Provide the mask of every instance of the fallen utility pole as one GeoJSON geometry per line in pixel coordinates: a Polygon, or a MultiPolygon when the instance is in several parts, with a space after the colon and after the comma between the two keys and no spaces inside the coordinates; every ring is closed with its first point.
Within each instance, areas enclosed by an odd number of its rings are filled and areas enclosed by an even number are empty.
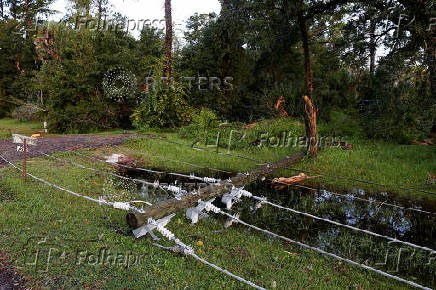
{"type": "Polygon", "coordinates": [[[306,151],[296,153],[283,159],[266,165],[249,172],[237,175],[228,181],[224,181],[218,184],[211,184],[196,191],[196,194],[189,194],[184,196],[179,199],[174,199],[163,201],[147,209],[144,214],[136,213],[129,213],[126,217],[127,224],[134,230],[146,224],[149,218],[159,219],[168,215],[188,208],[193,207],[197,204],[199,199],[205,200],[209,200],[214,197],[218,196],[230,191],[234,187],[240,187],[257,180],[262,179],[278,170],[285,168],[293,164],[299,163],[308,152],[312,153],[310,157],[316,157],[317,150],[313,146],[318,146],[316,131],[316,112],[309,98],[305,96],[304,99],[306,102],[306,126],[315,126],[312,128],[306,128],[308,144],[306,151]]]}

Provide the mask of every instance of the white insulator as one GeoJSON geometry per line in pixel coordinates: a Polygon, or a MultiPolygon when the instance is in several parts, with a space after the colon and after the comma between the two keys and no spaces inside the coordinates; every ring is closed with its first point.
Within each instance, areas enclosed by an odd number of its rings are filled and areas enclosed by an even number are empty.
{"type": "Polygon", "coordinates": [[[155,189],[159,187],[160,185],[159,181],[155,181],[153,184],[153,186],[155,189]]]}
{"type": "Polygon", "coordinates": [[[225,204],[227,209],[230,210],[233,204],[233,201],[234,197],[232,195],[228,194],[224,194],[221,201],[222,201],[223,204],[225,204]]]}
{"type": "Polygon", "coordinates": [[[239,221],[239,214],[236,214],[232,216],[232,219],[234,223],[238,223],[239,221]]]}
{"type": "Polygon", "coordinates": [[[238,192],[241,194],[242,194],[242,196],[248,197],[252,197],[252,193],[248,191],[242,189],[238,192]]]}
{"type": "Polygon", "coordinates": [[[130,205],[129,203],[121,202],[114,202],[113,207],[117,209],[122,209],[127,211],[130,210],[130,205]]]}
{"type": "Polygon", "coordinates": [[[170,231],[161,225],[158,225],[157,228],[158,231],[165,237],[170,240],[174,239],[174,234],[170,231]]]}
{"type": "Polygon", "coordinates": [[[197,208],[189,208],[186,210],[186,214],[187,218],[191,220],[192,222],[192,224],[196,224],[198,222],[199,218],[199,213],[197,208]]]}
{"type": "Polygon", "coordinates": [[[185,256],[186,255],[192,255],[194,254],[194,250],[191,246],[187,246],[183,248],[185,256]]]}
{"type": "Polygon", "coordinates": [[[240,215],[236,214],[235,215],[227,220],[224,225],[224,228],[228,228],[229,227],[234,223],[238,223],[239,216],[240,215]]]}
{"type": "Polygon", "coordinates": [[[175,193],[179,193],[181,192],[181,188],[176,186],[170,185],[167,187],[168,190],[173,192],[175,193]]]}
{"type": "Polygon", "coordinates": [[[220,183],[221,181],[222,180],[208,177],[204,177],[203,180],[204,182],[209,183],[220,183]]]}
{"type": "Polygon", "coordinates": [[[100,206],[106,203],[106,201],[101,197],[99,197],[98,202],[100,206]]]}
{"type": "Polygon", "coordinates": [[[256,196],[256,198],[258,201],[255,206],[255,209],[260,209],[262,206],[267,200],[268,199],[264,197],[258,198],[256,196]]]}
{"type": "Polygon", "coordinates": [[[207,210],[205,211],[213,211],[215,213],[220,213],[218,212],[222,211],[211,203],[209,201],[206,205],[205,209],[207,210]]]}

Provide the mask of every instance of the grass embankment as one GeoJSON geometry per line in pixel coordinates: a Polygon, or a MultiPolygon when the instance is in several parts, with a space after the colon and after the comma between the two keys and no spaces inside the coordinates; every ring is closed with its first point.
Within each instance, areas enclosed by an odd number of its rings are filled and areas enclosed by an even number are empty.
{"type": "MultiPolygon", "coordinates": [[[[353,146],[351,150],[343,150],[341,146],[331,147],[323,147],[317,158],[313,159],[306,158],[303,162],[291,167],[316,172],[309,175],[314,175],[318,172],[347,178],[364,180],[382,184],[392,185],[436,191],[436,185],[434,180],[429,179],[429,175],[436,174],[436,150],[434,146],[400,145],[392,144],[380,141],[366,140],[356,137],[336,137],[335,140],[342,140],[353,146]]],[[[249,157],[266,162],[274,161],[304,149],[298,142],[298,136],[305,136],[304,125],[298,122],[289,120],[268,120],[251,129],[238,129],[240,133],[235,134],[233,140],[229,140],[232,128],[221,130],[220,139],[220,152],[249,157]],[[286,138],[283,138],[283,132],[287,132],[286,138]]],[[[257,167],[258,163],[239,158],[207,152],[203,152],[157,140],[150,140],[146,139],[131,141],[124,147],[131,148],[137,154],[144,157],[152,167],[187,171],[195,169],[170,162],[162,162],[161,156],[236,172],[243,172],[257,167]]],[[[412,195],[426,195],[413,191],[406,191],[393,187],[383,187],[334,178],[322,176],[310,182],[323,183],[330,187],[347,189],[355,187],[371,190],[394,192],[406,197],[412,195]]],[[[202,130],[191,130],[183,129],[179,132],[165,133],[156,131],[148,132],[161,138],[188,144],[192,144],[200,140],[195,146],[206,148],[206,133],[202,130]]],[[[207,141],[208,146],[216,144],[217,130],[209,130],[207,141]]],[[[319,129],[320,136],[326,137],[321,144],[332,143],[332,138],[328,138],[327,130],[321,125],[319,129]]],[[[282,176],[292,176],[299,173],[293,170],[284,170],[276,174],[282,176]]],[[[212,151],[217,149],[208,147],[212,151]]]]}
{"type": "Polygon", "coordinates": [[[14,119],[10,119],[6,118],[4,119],[0,119],[0,139],[6,139],[11,138],[11,134],[31,135],[43,129],[43,123],[41,122],[22,122],[14,119]]]}
{"type": "MultiPolygon", "coordinates": [[[[41,250],[40,264],[36,270],[44,270],[47,263],[49,248],[54,248],[47,272],[35,272],[35,267],[28,265],[21,270],[28,277],[35,279],[33,283],[50,287],[99,287],[154,288],[241,288],[245,286],[194,260],[153,247],[150,238],[138,240],[129,235],[125,221],[125,212],[100,206],[33,181],[23,184],[18,172],[10,168],[1,169],[0,228],[0,248],[23,266],[23,259],[28,255],[30,260],[35,256],[25,250],[41,250]],[[119,263],[95,261],[103,249],[121,255],[119,263]],[[140,263],[127,268],[122,257],[129,256],[142,256],[140,263]],[[35,236],[46,237],[50,240],[35,247],[35,241],[26,247],[28,239],[35,236]]],[[[180,212],[168,226],[183,242],[193,245],[200,256],[264,287],[291,288],[361,288],[368,289],[402,288],[406,286],[376,274],[346,265],[292,245],[287,245],[237,225],[221,233],[213,232],[222,227],[222,221],[204,220],[192,227],[180,212]]],[[[399,146],[353,139],[348,141],[353,144],[353,149],[325,148],[316,160],[306,160],[296,167],[349,177],[406,186],[435,189],[434,185],[426,187],[425,182],[428,173],[434,172],[436,162],[434,148],[419,146],[399,146]]],[[[210,171],[174,162],[163,161],[161,156],[234,172],[250,170],[258,165],[254,162],[208,152],[196,151],[163,141],[142,138],[130,141],[122,147],[105,148],[85,153],[97,155],[122,152],[138,157],[145,166],[186,173],[195,172],[200,175],[214,175],[210,171]]],[[[41,158],[30,160],[28,167],[29,172],[66,188],[94,197],[104,195],[114,200],[121,201],[131,200],[131,186],[86,170],[41,158]]],[[[293,147],[257,147],[247,138],[231,152],[262,160],[275,160],[302,149],[293,147]]],[[[271,135],[285,127],[294,126],[296,135],[301,133],[302,125],[296,122],[274,121],[280,123],[263,122],[255,129],[249,129],[248,136],[257,136],[260,131],[266,130],[271,135]]],[[[150,132],[161,137],[186,143],[196,140],[184,132],[150,132]]],[[[93,162],[67,153],[61,153],[57,156],[96,168],[112,169],[109,165],[93,162]]],[[[321,178],[319,182],[347,185],[345,181],[321,178]]],[[[281,175],[294,175],[294,171],[286,171],[281,175]]]]}

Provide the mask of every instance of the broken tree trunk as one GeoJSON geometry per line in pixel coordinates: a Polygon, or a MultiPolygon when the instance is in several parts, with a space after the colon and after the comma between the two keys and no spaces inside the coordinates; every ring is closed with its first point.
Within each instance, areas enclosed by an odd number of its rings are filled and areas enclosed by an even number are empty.
{"type": "MultiPolygon", "coordinates": [[[[149,218],[159,219],[170,214],[187,208],[196,206],[199,199],[206,201],[214,197],[221,195],[230,191],[234,187],[240,187],[267,176],[278,170],[285,168],[293,164],[300,162],[306,154],[306,152],[298,152],[279,161],[271,163],[247,173],[237,175],[229,181],[224,181],[218,184],[211,184],[196,191],[196,194],[190,194],[183,196],[180,200],[174,199],[161,202],[147,209],[144,214],[136,213],[129,213],[126,218],[127,223],[132,229],[136,229],[146,224],[149,218]]],[[[309,98],[305,96],[304,99],[307,103],[306,108],[306,113],[309,113],[307,119],[315,118],[313,117],[316,116],[315,110],[309,98]]],[[[312,119],[311,121],[306,122],[306,126],[313,126],[315,127],[305,131],[316,136],[316,119],[312,119]]],[[[312,150],[314,149],[308,146],[308,149],[312,150]]],[[[306,137],[310,138],[311,134],[306,137]]],[[[312,142],[307,143],[312,144],[312,142]]]]}
{"type": "Polygon", "coordinates": [[[317,156],[318,152],[318,144],[316,126],[316,119],[317,111],[316,109],[309,98],[309,97],[305,96],[303,97],[306,103],[305,106],[305,110],[306,114],[305,119],[306,128],[307,146],[307,152],[309,152],[309,156],[313,158],[317,156]]]}

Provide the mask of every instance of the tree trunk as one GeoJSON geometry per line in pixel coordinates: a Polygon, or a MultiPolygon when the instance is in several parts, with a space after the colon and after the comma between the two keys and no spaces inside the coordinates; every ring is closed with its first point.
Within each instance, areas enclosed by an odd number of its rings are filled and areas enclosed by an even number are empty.
{"type": "Polygon", "coordinates": [[[17,0],[13,0],[9,3],[11,3],[11,7],[10,12],[13,19],[16,20],[17,18],[17,0]]]}
{"type": "MultiPolygon", "coordinates": [[[[240,174],[232,178],[231,182],[225,181],[218,184],[212,184],[197,191],[197,194],[190,194],[183,196],[180,200],[174,199],[161,202],[147,209],[145,214],[135,213],[129,213],[126,217],[127,224],[134,230],[146,224],[149,218],[159,219],[170,214],[187,208],[196,206],[199,199],[205,201],[230,191],[233,186],[240,187],[262,178],[284,168],[301,161],[308,152],[299,152],[278,161],[267,165],[244,174],[240,174]]],[[[306,120],[307,118],[306,126],[312,126],[312,128],[305,128],[310,141],[314,135],[316,141],[316,112],[309,98],[304,96],[306,103],[306,120]]],[[[312,145],[308,149],[310,154],[315,158],[318,149],[317,144],[313,145],[313,142],[308,143],[312,145]]]]}
{"type": "Polygon", "coordinates": [[[306,96],[303,97],[306,103],[305,106],[305,110],[306,114],[305,117],[306,129],[307,147],[307,151],[309,154],[309,156],[313,158],[317,156],[318,152],[318,143],[316,125],[316,118],[317,112],[310,99],[306,96]]]}
{"type": "Polygon", "coordinates": [[[172,46],[173,36],[172,21],[171,0],[165,0],[165,13],[166,27],[165,48],[166,49],[165,54],[164,74],[168,79],[169,82],[172,75],[172,46]]]}
{"type": "Polygon", "coordinates": [[[97,30],[101,30],[100,29],[101,20],[103,12],[102,1],[104,0],[98,0],[98,19],[97,30]]]}
{"type": "Polygon", "coordinates": [[[3,0],[0,0],[0,19],[4,20],[2,19],[4,19],[4,11],[3,0]]]}
{"type": "Polygon", "coordinates": [[[313,88],[312,74],[310,54],[309,41],[307,26],[307,23],[305,18],[303,14],[302,6],[303,4],[301,0],[300,0],[298,1],[297,2],[297,8],[298,18],[302,39],[304,54],[304,60],[306,75],[306,83],[307,91],[310,96],[312,96],[313,88]]]}
{"type": "Polygon", "coordinates": [[[376,38],[375,34],[376,30],[375,13],[372,8],[371,10],[370,8],[370,18],[371,16],[370,23],[370,42],[369,46],[370,52],[370,74],[373,75],[375,71],[375,67],[376,49],[376,38]]]}

